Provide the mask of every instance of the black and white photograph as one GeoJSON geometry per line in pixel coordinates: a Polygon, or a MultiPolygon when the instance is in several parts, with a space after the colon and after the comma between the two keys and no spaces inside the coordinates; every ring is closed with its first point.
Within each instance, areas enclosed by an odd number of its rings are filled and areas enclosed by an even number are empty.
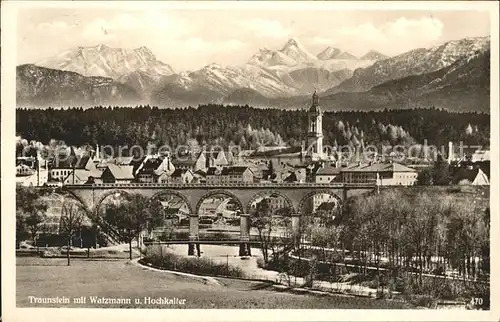
{"type": "Polygon", "coordinates": [[[416,318],[420,313],[439,321],[452,311],[454,319],[499,320],[494,304],[494,283],[498,281],[498,120],[498,2],[387,3],[301,2],[136,2],[6,2],[2,3],[2,43],[2,272],[2,280],[10,279],[9,301],[19,317],[24,309],[45,308],[56,322],[60,308],[68,318],[74,308],[96,315],[108,311],[108,317],[140,317],[154,308],[157,319],[174,321],[176,312],[199,308],[195,321],[225,316],[222,309],[241,310],[225,319],[299,319],[293,314],[280,316],[280,311],[299,310],[302,319],[310,319],[323,311],[323,318],[351,318],[373,319],[382,312],[384,321],[416,318]],[[253,311],[272,308],[272,314],[251,318],[253,311]]]}

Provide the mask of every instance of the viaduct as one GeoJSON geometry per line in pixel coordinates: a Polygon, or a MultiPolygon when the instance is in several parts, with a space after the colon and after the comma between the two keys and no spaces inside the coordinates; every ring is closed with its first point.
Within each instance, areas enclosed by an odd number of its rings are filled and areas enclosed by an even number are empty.
{"type": "Polygon", "coordinates": [[[193,256],[195,244],[199,248],[198,239],[199,211],[203,201],[209,198],[222,195],[231,198],[241,210],[240,215],[240,256],[246,256],[249,252],[250,211],[253,204],[266,196],[279,196],[283,198],[291,211],[292,230],[297,232],[300,227],[300,217],[307,202],[316,194],[327,194],[337,199],[340,206],[347,198],[365,193],[376,189],[375,185],[365,184],[323,183],[248,183],[216,184],[212,185],[204,183],[175,184],[171,183],[166,184],[146,183],[128,183],[121,184],[64,185],[62,191],[78,201],[89,214],[97,217],[101,206],[105,200],[111,196],[119,194],[140,194],[152,200],[164,196],[176,196],[185,203],[190,213],[189,230],[188,254],[193,256]]]}

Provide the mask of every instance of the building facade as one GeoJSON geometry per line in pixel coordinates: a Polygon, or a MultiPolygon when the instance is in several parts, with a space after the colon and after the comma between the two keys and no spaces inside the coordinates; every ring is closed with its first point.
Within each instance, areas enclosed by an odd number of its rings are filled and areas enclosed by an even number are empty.
{"type": "Polygon", "coordinates": [[[358,164],[353,166],[349,166],[340,170],[341,174],[341,181],[344,183],[376,184],[382,186],[410,186],[416,184],[418,174],[416,170],[397,163],[378,163],[372,164],[358,164]]]}

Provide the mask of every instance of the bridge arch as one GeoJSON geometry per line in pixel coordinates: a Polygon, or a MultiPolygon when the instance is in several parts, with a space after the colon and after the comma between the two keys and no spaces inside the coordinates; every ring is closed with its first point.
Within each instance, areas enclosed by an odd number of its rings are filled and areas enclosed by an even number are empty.
{"type": "Polygon", "coordinates": [[[181,199],[187,206],[190,214],[193,214],[193,209],[191,204],[188,198],[183,194],[177,191],[168,189],[170,190],[164,190],[157,193],[153,195],[150,199],[150,200],[154,200],[160,197],[161,196],[169,196],[167,195],[175,196],[181,199]]]}
{"type": "Polygon", "coordinates": [[[250,212],[254,203],[258,200],[263,198],[267,196],[271,196],[276,195],[283,198],[288,205],[292,215],[295,211],[295,210],[293,206],[293,201],[286,195],[278,191],[270,190],[272,191],[262,191],[254,195],[250,200],[247,205],[246,212],[250,212]]]}
{"type": "Polygon", "coordinates": [[[113,190],[108,192],[107,192],[100,196],[100,197],[96,203],[94,208],[94,212],[98,215],[99,210],[103,202],[109,197],[113,195],[120,194],[122,194],[128,197],[129,196],[132,194],[130,193],[125,190],[113,190]]]}
{"type": "Polygon", "coordinates": [[[310,192],[307,194],[300,200],[299,205],[297,210],[300,214],[304,215],[304,210],[306,203],[307,203],[316,195],[326,194],[334,198],[336,202],[338,209],[342,209],[342,199],[340,196],[333,192],[327,189],[321,189],[323,190],[318,190],[310,192]]]}
{"type": "Polygon", "coordinates": [[[237,203],[242,212],[245,212],[245,209],[242,203],[238,197],[233,193],[229,191],[225,190],[214,190],[206,193],[201,196],[196,205],[194,214],[198,214],[202,204],[205,200],[211,197],[219,195],[223,195],[233,199],[233,201],[237,203]]]}
{"type": "Polygon", "coordinates": [[[54,192],[53,194],[61,195],[63,197],[68,197],[73,200],[77,202],[79,204],[89,217],[93,217],[92,216],[94,212],[91,205],[87,205],[84,199],[83,199],[79,196],[71,191],[67,190],[66,190],[61,193],[54,192]]]}

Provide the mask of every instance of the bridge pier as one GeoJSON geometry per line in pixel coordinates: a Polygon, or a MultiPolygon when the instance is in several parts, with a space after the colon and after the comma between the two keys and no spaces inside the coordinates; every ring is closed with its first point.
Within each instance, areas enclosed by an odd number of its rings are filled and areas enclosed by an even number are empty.
{"type": "Polygon", "coordinates": [[[300,244],[301,232],[300,222],[301,220],[301,214],[299,213],[295,213],[291,215],[292,235],[294,243],[296,246],[300,244]]]}
{"type": "MultiPolygon", "coordinates": [[[[198,214],[190,214],[189,219],[189,241],[198,241],[199,239],[199,218],[198,214]]],[[[195,249],[196,247],[196,252],[198,257],[200,257],[201,252],[199,243],[188,243],[188,256],[194,256],[195,254],[195,249]]]]}
{"type": "Polygon", "coordinates": [[[248,243],[250,239],[250,215],[248,214],[240,214],[240,241],[244,242],[239,245],[239,256],[251,256],[251,251],[250,244],[248,243]]]}

